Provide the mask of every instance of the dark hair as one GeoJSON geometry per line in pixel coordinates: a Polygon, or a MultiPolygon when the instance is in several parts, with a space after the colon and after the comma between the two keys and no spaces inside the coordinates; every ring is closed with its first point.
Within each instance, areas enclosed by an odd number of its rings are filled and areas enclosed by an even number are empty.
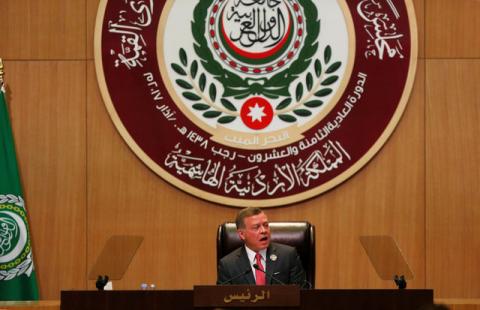
{"type": "Polygon", "coordinates": [[[236,221],[235,219],[237,229],[244,228],[245,228],[244,218],[252,216],[257,215],[263,212],[260,208],[256,207],[248,207],[239,211],[239,212],[236,217],[236,221]]]}

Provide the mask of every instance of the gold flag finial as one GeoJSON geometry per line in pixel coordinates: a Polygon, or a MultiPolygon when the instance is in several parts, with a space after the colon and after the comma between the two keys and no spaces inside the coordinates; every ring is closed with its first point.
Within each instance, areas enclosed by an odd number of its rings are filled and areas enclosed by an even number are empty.
{"type": "Polygon", "coordinates": [[[0,57],[0,83],[3,83],[4,70],[3,61],[0,57]]]}

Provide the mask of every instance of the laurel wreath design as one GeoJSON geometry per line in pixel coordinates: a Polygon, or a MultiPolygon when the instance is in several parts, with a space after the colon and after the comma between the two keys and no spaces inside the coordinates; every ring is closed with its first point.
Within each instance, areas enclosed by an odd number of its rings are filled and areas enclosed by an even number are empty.
{"type": "Polygon", "coordinates": [[[299,3],[303,6],[306,20],[312,21],[306,24],[307,34],[305,40],[304,47],[299,54],[298,58],[286,69],[276,74],[269,79],[264,78],[260,81],[256,80],[244,79],[234,73],[224,69],[214,58],[211,51],[208,47],[205,35],[205,29],[208,7],[212,4],[213,0],[209,1],[199,1],[194,10],[194,18],[192,22],[192,33],[195,40],[194,49],[204,68],[209,73],[224,86],[224,90],[223,97],[233,97],[236,99],[242,99],[252,95],[263,95],[271,99],[275,99],[281,96],[289,96],[289,85],[301,74],[307,69],[310,64],[311,60],[318,48],[318,44],[317,39],[320,32],[320,24],[316,7],[311,0],[299,0],[299,3]]]}
{"type": "Polygon", "coordinates": [[[275,109],[275,113],[282,121],[292,123],[297,121],[297,118],[293,115],[300,117],[307,117],[312,115],[311,109],[321,107],[324,103],[321,99],[331,94],[334,90],[329,87],[339,80],[339,76],[334,74],[342,65],[341,61],[337,61],[331,64],[332,49],[328,44],[324,50],[323,60],[324,64],[327,68],[324,72],[321,59],[316,59],[314,63],[314,73],[317,79],[315,84],[312,73],[308,72],[303,83],[302,81],[297,83],[295,90],[295,104],[292,104],[294,101],[291,96],[285,99],[278,104],[275,109]],[[304,89],[308,92],[304,96],[304,89]],[[287,114],[291,112],[295,115],[287,114]]]}
{"type": "Polygon", "coordinates": [[[8,270],[9,271],[0,270],[0,281],[6,281],[14,279],[14,278],[26,273],[28,277],[29,275],[30,277],[32,270],[33,272],[33,265],[32,254],[31,249],[25,260],[17,266],[8,270]]]}
{"type": "MultiPolygon", "coordinates": [[[[316,59],[313,65],[313,72],[308,72],[304,81],[298,82],[295,91],[295,102],[290,94],[276,106],[274,114],[281,120],[285,122],[292,123],[297,121],[297,117],[307,117],[312,115],[311,109],[321,107],[324,103],[321,99],[329,95],[333,92],[332,85],[339,80],[339,76],[335,74],[341,66],[343,62],[339,61],[331,63],[332,51],[331,47],[327,45],[324,50],[323,57],[323,65],[321,59],[316,59]],[[317,81],[315,82],[313,75],[314,73],[317,81]],[[323,72],[323,67],[327,68],[323,72]]],[[[234,104],[224,97],[219,100],[222,106],[216,105],[217,93],[217,86],[213,83],[208,83],[205,73],[198,74],[199,70],[198,62],[194,59],[189,66],[188,56],[182,47],[179,52],[180,65],[176,63],[171,64],[172,69],[178,74],[184,77],[175,81],[177,85],[184,89],[183,97],[191,101],[195,102],[192,106],[195,110],[202,111],[205,118],[217,118],[217,122],[221,124],[227,124],[234,121],[239,115],[238,111],[234,104]],[[208,97],[204,92],[209,84],[208,91],[208,97]]]]}
{"type": "Polygon", "coordinates": [[[20,207],[24,208],[24,201],[22,197],[20,196],[16,196],[12,194],[6,194],[8,195],[0,194],[0,204],[5,203],[14,204],[20,207]]]}
{"type": "Polygon", "coordinates": [[[188,56],[182,47],[179,51],[179,57],[181,65],[174,63],[171,64],[171,68],[178,74],[183,77],[174,82],[183,89],[182,96],[190,101],[194,102],[192,108],[198,111],[202,111],[203,117],[211,119],[216,118],[218,123],[223,124],[227,124],[232,122],[240,115],[234,104],[227,99],[223,97],[220,100],[221,106],[216,103],[217,99],[217,88],[214,82],[208,82],[206,75],[203,73],[198,74],[199,65],[196,60],[192,61],[189,66],[188,56]],[[204,93],[207,89],[208,84],[208,96],[204,93]]]}

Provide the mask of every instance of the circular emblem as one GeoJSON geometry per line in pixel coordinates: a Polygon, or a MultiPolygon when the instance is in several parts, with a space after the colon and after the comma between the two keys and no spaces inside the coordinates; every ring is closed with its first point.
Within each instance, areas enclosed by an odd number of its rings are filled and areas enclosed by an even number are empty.
{"type": "Polygon", "coordinates": [[[162,3],[146,0],[123,2],[103,0],[100,4],[95,36],[95,57],[98,80],[106,106],[117,128],[132,150],[152,169],[169,182],[198,197],[233,206],[276,206],[295,202],[315,196],[337,185],[358,171],[383,145],[400,119],[412,87],[416,64],[417,42],[412,1],[378,0],[362,0],[354,3],[343,0],[168,0],[162,3]]]}
{"type": "Polygon", "coordinates": [[[0,280],[9,280],[24,273],[30,274],[33,269],[33,262],[31,258],[31,250],[30,241],[28,237],[27,219],[25,210],[23,206],[23,198],[13,195],[0,195],[0,280]]]}

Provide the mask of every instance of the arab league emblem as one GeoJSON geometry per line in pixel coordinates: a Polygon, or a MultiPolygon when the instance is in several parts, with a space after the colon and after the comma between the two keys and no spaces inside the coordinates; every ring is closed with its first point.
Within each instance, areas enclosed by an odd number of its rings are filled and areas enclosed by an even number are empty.
{"type": "Polygon", "coordinates": [[[26,211],[24,205],[23,197],[10,194],[0,194],[0,281],[8,281],[25,274],[29,277],[34,269],[32,255],[31,245],[28,230],[26,211]]]}
{"type": "Polygon", "coordinates": [[[415,18],[411,1],[387,0],[174,0],[160,1],[148,0],[114,1],[103,0],[99,8],[95,40],[95,56],[97,75],[104,101],[112,119],[125,141],[143,162],[167,181],[191,194],[211,201],[234,206],[275,206],[297,202],[320,194],[349,178],[371,159],[392,133],[404,110],[412,87],[415,72],[417,47],[415,18]]]}

